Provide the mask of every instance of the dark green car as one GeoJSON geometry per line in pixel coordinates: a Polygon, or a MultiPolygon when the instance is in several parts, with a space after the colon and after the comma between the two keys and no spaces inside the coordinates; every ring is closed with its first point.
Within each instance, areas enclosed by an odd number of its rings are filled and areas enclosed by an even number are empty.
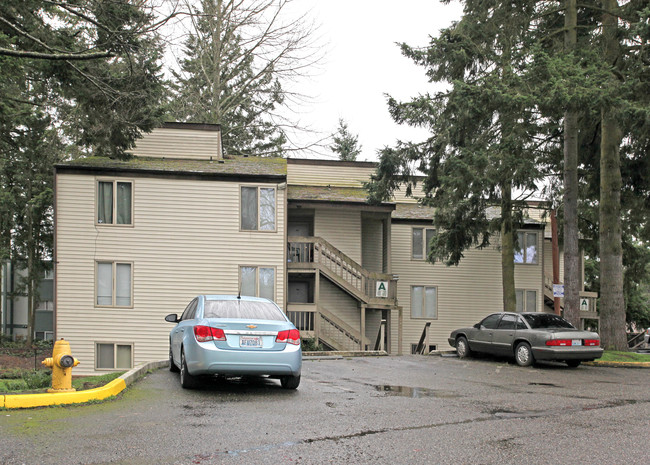
{"type": "Polygon", "coordinates": [[[448,339],[450,345],[456,348],[459,358],[471,356],[472,352],[513,357],[519,366],[530,366],[536,361],[565,361],[569,367],[577,367],[583,361],[592,361],[602,356],[603,350],[600,346],[600,336],[594,332],[576,329],[572,324],[557,315],[538,312],[530,313],[518,313],[500,312],[491,314],[472,327],[454,330],[448,339]]]}

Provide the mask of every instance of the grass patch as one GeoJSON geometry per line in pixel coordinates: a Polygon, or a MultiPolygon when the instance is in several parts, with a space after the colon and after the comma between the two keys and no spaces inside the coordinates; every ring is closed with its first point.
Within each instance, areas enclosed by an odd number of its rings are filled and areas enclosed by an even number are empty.
{"type": "Polygon", "coordinates": [[[644,354],[633,352],[611,351],[605,351],[602,357],[596,360],[608,362],[650,362],[650,354],[644,354]]]}
{"type": "MultiPolygon", "coordinates": [[[[4,378],[0,378],[0,394],[5,393],[9,394],[30,393],[41,393],[46,392],[51,385],[51,375],[49,371],[37,370],[22,370],[20,377],[16,377],[14,372],[11,373],[12,377],[8,379],[4,378]]],[[[79,391],[97,388],[105,385],[122,375],[125,372],[113,372],[98,376],[92,376],[73,378],[72,383],[72,387],[79,391]]]]}
{"type": "Polygon", "coordinates": [[[72,385],[74,389],[81,390],[86,390],[95,388],[103,386],[107,384],[120,376],[126,372],[114,372],[102,375],[96,376],[92,376],[77,378],[72,380],[72,385]]]}

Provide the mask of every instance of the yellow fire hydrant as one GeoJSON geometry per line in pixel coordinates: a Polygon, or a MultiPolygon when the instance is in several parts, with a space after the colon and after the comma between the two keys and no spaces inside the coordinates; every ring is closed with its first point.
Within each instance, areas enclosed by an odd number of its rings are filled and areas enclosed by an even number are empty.
{"type": "Polygon", "coordinates": [[[70,344],[62,338],[54,343],[52,357],[42,361],[43,365],[52,368],[52,388],[47,391],[51,393],[64,392],[73,392],[76,390],[72,386],[72,382],[71,375],[72,367],[77,366],[80,362],[71,355],[70,344]]]}

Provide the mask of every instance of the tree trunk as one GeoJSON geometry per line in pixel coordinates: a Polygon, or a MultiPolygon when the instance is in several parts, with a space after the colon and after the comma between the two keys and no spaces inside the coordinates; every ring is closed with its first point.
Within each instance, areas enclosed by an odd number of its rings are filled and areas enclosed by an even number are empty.
{"type": "Polygon", "coordinates": [[[516,298],[514,274],[514,237],[512,213],[511,188],[510,183],[506,183],[502,186],[501,213],[502,218],[501,229],[501,239],[502,273],[503,305],[503,311],[507,311],[512,312],[516,311],[516,298]]]}
{"type": "MultiPolygon", "coordinates": [[[[620,213],[621,209],[620,192],[622,184],[620,166],[619,149],[622,138],[622,133],[613,108],[604,106],[601,111],[600,197],[599,225],[600,271],[600,331],[604,348],[612,350],[628,350],[626,335],[625,310],[623,291],[622,240],[620,213]]],[[[617,16],[605,13],[603,19],[604,58],[606,63],[613,68],[617,66],[620,55],[620,46],[617,36],[617,16]]],[[[618,7],[617,0],[603,0],[604,11],[615,11],[618,7]]],[[[614,87],[619,84],[613,73],[607,84],[614,87]]]]}
{"type": "MultiPolygon", "coordinates": [[[[580,327],[579,293],[582,287],[578,238],[578,176],[577,172],[578,162],[578,114],[573,108],[567,108],[564,115],[564,254],[564,317],[576,327],[580,327]]],[[[566,0],[565,27],[565,53],[574,53],[577,42],[577,0],[566,0]]]]}

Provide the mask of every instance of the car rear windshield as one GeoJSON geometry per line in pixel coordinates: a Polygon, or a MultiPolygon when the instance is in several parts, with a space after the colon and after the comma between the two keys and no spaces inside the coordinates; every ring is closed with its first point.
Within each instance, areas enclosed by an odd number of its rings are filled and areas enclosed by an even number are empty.
{"type": "Polygon", "coordinates": [[[204,318],[248,319],[271,320],[286,321],[283,313],[274,305],[268,302],[240,300],[206,300],[204,307],[204,318]]]}
{"type": "Polygon", "coordinates": [[[539,314],[528,314],[522,315],[528,323],[532,329],[547,328],[563,328],[574,329],[574,326],[564,319],[556,315],[552,314],[547,314],[541,313],[539,314]]]}

